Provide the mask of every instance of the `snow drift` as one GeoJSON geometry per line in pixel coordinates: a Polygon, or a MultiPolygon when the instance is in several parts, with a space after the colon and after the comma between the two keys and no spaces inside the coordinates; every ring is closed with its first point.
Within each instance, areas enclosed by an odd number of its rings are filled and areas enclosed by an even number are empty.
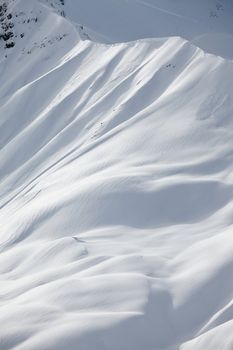
{"type": "MultiPolygon", "coordinates": [[[[233,350],[233,294],[232,257],[233,191],[232,160],[233,134],[233,62],[223,57],[209,54],[186,39],[194,39],[181,33],[158,33],[169,37],[135,40],[149,33],[134,27],[137,5],[159,6],[159,1],[138,1],[104,2],[84,1],[67,1],[65,7],[54,2],[52,7],[45,1],[12,1],[8,5],[15,21],[14,32],[16,45],[10,49],[1,48],[0,131],[0,219],[1,225],[0,248],[1,293],[0,304],[0,348],[4,350],[65,350],[103,349],[152,350],[233,350]],[[121,44],[114,34],[116,18],[108,12],[116,7],[121,16],[127,16],[126,6],[131,11],[132,21],[124,25],[134,28],[131,32],[122,31],[126,36],[121,44]],[[107,20],[100,23],[109,30],[107,43],[92,42],[106,34],[98,29],[94,19],[85,24],[84,12],[91,8],[98,20],[98,9],[107,20]],[[76,24],[60,15],[63,9],[74,19],[76,24]]],[[[167,15],[174,11],[169,0],[162,11],[167,15]]],[[[198,12],[202,2],[193,3],[192,8],[198,12]]],[[[183,31],[191,29],[182,20],[180,25],[183,31]]],[[[230,2],[221,1],[222,6],[229,6],[230,2]]]]}

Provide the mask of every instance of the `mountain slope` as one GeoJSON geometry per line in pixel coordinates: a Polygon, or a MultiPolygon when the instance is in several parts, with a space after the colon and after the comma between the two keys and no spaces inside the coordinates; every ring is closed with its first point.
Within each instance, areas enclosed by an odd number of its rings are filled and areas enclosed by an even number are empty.
{"type": "MultiPolygon", "coordinates": [[[[68,10],[69,2],[65,6],[54,3],[52,8],[45,2],[20,0],[11,2],[10,10],[15,18],[22,11],[27,18],[38,18],[37,22],[15,23],[15,35],[25,32],[24,38],[16,37],[16,45],[9,49],[0,48],[6,57],[1,60],[0,123],[1,156],[0,161],[0,206],[1,234],[0,239],[1,305],[0,320],[1,330],[0,349],[29,350],[43,349],[56,350],[96,349],[149,350],[203,350],[232,349],[233,240],[232,235],[233,194],[232,161],[233,63],[229,60],[208,54],[181,37],[147,39],[115,44],[99,44],[86,39],[80,22],[78,29],[60,14],[63,9],[68,10]]],[[[88,35],[99,32],[92,28],[88,35]]]]}
{"type": "Polygon", "coordinates": [[[229,59],[233,59],[233,23],[232,19],[233,7],[232,0],[180,0],[176,1],[172,0],[101,0],[97,1],[89,0],[84,1],[80,0],[75,1],[71,0],[66,0],[65,5],[65,10],[68,16],[76,22],[83,25],[86,32],[92,40],[108,43],[127,41],[149,37],[160,37],[179,36],[189,40],[193,40],[196,45],[209,52],[229,59]]]}

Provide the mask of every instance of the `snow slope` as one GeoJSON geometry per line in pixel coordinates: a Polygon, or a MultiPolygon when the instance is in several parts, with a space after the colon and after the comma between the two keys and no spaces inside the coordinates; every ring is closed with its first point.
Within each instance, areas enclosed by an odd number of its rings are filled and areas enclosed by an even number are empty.
{"type": "Polygon", "coordinates": [[[66,0],[65,6],[67,15],[76,22],[84,26],[91,39],[99,42],[108,43],[135,40],[140,38],[155,37],[182,36],[184,39],[193,40],[196,45],[209,52],[229,59],[233,59],[233,22],[232,18],[233,8],[233,4],[232,0],[128,0],[100,0],[96,1],[92,0],[66,0]]]}
{"type": "MultiPolygon", "coordinates": [[[[206,53],[189,41],[177,36],[139,40],[114,44],[96,43],[85,39],[92,34],[94,39],[106,35],[95,27],[77,19],[78,27],[60,15],[62,5],[51,6],[46,1],[12,0],[8,5],[15,18],[16,47],[8,50],[1,47],[0,132],[0,220],[1,224],[0,247],[0,350],[77,350],[95,349],[128,350],[233,350],[233,240],[232,235],[233,213],[233,79],[233,64],[231,60],[206,53]]],[[[127,14],[123,6],[131,6],[131,1],[126,1],[118,6],[119,13],[127,14]]],[[[82,15],[87,2],[77,1],[77,7],[82,15]]],[[[112,25],[108,24],[113,34],[115,17],[111,16],[112,25]]],[[[70,11],[68,1],[64,8],[70,17],[70,11]]],[[[168,0],[166,10],[174,11],[168,0]]]]}

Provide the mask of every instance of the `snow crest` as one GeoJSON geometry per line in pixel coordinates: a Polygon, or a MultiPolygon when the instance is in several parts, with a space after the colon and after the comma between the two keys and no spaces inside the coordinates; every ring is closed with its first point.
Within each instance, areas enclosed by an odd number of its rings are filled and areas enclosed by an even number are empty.
{"type": "MultiPolygon", "coordinates": [[[[9,8],[15,20],[14,32],[16,45],[8,50],[1,46],[0,133],[0,218],[1,225],[0,244],[0,346],[1,350],[84,350],[88,349],[135,350],[233,350],[233,277],[233,242],[232,235],[233,213],[233,156],[232,151],[233,129],[233,61],[206,52],[180,36],[160,38],[142,39],[120,43],[112,37],[109,43],[97,43],[88,39],[104,37],[95,24],[84,23],[85,8],[91,1],[78,1],[81,19],[76,17],[76,25],[63,15],[70,16],[71,0],[64,5],[59,2],[12,0],[9,8]],[[37,17],[37,21],[26,21],[37,17]]],[[[139,6],[158,8],[162,1],[134,1],[139,6]]],[[[162,12],[170,17],[174,10],[167,0],[162,12]]],[[[126,7],[132,5],[133,1],[124,1],[126,7]]]]}

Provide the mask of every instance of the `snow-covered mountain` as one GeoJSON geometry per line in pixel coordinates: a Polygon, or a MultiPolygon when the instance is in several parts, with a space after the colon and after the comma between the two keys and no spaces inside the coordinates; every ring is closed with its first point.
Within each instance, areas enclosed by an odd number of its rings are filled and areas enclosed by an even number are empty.
{"type": "Polygon", "coordinates": [[[232,234],[233,214],[233,3],[229,0],[137,0],[10,0],[0,2],[0,18],[2,25],[0,44],[0,256],[0,350],[104,350],[233,350],[233,239],[232,234]]]}
{"type": "Polygon", "coordinates": [[[211,53],[224,56],[223,57],[233,59],[233,20],[232,16],[233,10],[233,4],[232,0],[147,0],[100,0],[96,1],[92,0],[66,0],[66,12],[75,22],[82,23],[92,39],[93,40],[106,43],[136,40],[140,38],[159,37],[180,36],[191,41],[196,45],[211,53]]]}

